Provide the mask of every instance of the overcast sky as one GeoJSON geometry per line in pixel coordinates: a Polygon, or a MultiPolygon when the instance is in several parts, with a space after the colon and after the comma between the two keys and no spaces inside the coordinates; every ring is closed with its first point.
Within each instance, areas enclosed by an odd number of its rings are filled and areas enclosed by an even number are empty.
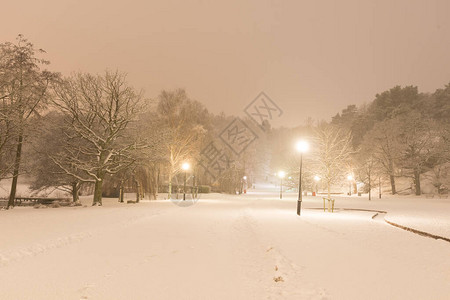
{"type": "Polygon", "coordinates": [[[46,50],[53,69],[69,75],[71,71],[102,72],[107,68],[120,70],[128,73],[129,82],[139,89],[144,89],[148,97],[155,98],[162,89],[185,88],[191,97],[205,104],[209,110],[216,113],[223,111],[228,114],[243,115],[242,109],[262,91],[271,97],[284,112],[281,124],[288,126],[303,124],[306,118],[328,119],[349,104],[360,104],[373,100],[375,94],[397,85],[418,85],[421,91],[431,92],[450,82],[450,1],[446,0],[302,1],[277,1],[259,0],[249,1],[155,0],[129,1],[69,0],[40,0],[36,1],[9,1],[1,4],[0,31],[1,42],[13,41],[20,32],[37,46],[46,50]]]}

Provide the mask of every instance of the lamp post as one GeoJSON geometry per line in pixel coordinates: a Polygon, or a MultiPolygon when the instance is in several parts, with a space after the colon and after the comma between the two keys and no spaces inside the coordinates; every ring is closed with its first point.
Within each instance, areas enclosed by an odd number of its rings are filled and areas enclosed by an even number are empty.
{"type": "Polygon", "coordinates": [[[297,205],[297,215],[299,215],[300,217],[301,212],[302,192],[302,159],[303,153],[307,152],[309,148],[309,146],[308,142],[301,140],[296,145],[297,150],[300,154],[300,158],[299,177],[299,191],[297,205]]]}
{"type": "Polygon", "coordinates": [[[349,182],[349,193],[348,193],[350,197],[352,194],[351,190],[351,186],[353,178],[353,177],[352,175],[348,175],[347,178],[349,182]]]}
{"type": "Polygon", "coordinates": [[[316,187],[315,191],[317,195],[318,191],[318,182],[319,182],[321,178],[317,175],[315,175],[314,178],[315,183],[316,187]]]}
{"type": "Polygon", "coordinates": [[[280,199],[282,199],[282,192],[283,182],[283,178],[285,177],[285,173],[284,171],[280,171],[278,172],[278,176],[280,179],[280,199]]]}
{"type": "Polygon", "coordinates": [[[244,193],[245,194],[246,194],[247,184],[247,176],[243,176],[242,179],[242,189],[244,193]]]}
{"type": "Polygon", "coordinates": [[[182,168],[184,171],[184,181],[183,196],[183,200],[185,200],[186,190],[187,173],[188,169],[189,171],[190,165],[190,164],[186,162],[182,164],[182,168]]]}

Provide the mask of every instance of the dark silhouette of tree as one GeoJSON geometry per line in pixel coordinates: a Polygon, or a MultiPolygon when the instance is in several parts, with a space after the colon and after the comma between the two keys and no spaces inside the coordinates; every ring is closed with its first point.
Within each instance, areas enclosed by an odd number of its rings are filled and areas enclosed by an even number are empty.
{"type": "MultiPolygon", "coordinates": [[[[6,131],[10,134],[9,129],[13,128],[14,132],[15,148],[14,160],[12,164],[12,184],[8,203],[8,207],[13,206],[16,193],[16,189],[21,165],[23,146],[29,124],[29,120],[34,116],[39,114],[46,106],[48,102],[48,88],[50,83],[58,77],[58,74],[41,69],[50,62],[39,58],[35,55],[45,53],[42,49],[37,49],[21,35],[18,35],[16,44],[8,42],[0,44],[0,97],[3,102],[3,107],[7,108],[6,113],[9,114],[8,119],[9,124],[6,125],[6,131]]],[[[12,136],[8,136],[9,141],[12,136]]]]}

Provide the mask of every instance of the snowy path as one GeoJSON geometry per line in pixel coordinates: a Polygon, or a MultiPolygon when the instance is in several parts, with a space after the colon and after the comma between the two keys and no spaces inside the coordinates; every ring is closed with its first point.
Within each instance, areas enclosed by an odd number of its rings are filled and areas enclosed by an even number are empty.
{"type": "MultiPolygon", "coordinates": [[[[115,202],[107,203],[104,207],[68,208],[37,210],[21,208],[1,213],[0,224],[0,271],[1,299],[447,299],[450,294],[450,244],[418,236],[390,226],[376,218],[372,220],[373,213],[343,211],[332,214],[310,209],[304,209],[301,219],[295,215],[295,202],[291,200],[275,201],[276,195],[255,195],[222,198],[213,194],[209,199],[201,199],[197,205],[183,208],[164,200],[134,205],[119,205],[115,202]]],[[[304,206],[315,206],[306,201],[304,206]]]]}

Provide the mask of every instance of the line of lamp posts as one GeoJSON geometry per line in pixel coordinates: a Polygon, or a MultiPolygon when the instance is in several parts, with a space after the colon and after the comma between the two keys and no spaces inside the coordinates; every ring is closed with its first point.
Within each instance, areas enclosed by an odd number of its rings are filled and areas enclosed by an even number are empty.
{"type": "MultiPolygon", "coordinates": [[[[298,190],[297,211],[297,215],[301,216],[302,194],[302,176],[303,154],[309,150],[309,142],[302,140],[295,145],[297,150],[300,154],[299,177],[298,190]]],[[[190,164],[186,162],[182,164],[182,169],[184,172],[184,181],[183,196],[183,200],[187,199],[186,198],[186,190],[187,172],[190,168],[190,164]]],[[[280,179],[280,199],[282,199],[282,195],[283,179],[287,174],[283,171],[279,171],[278,176],[280,179]]],[[[351,196],[352,194],[351,188],[352,189],[353,176],[349,174],[347,178],[349,182],[349,191],[348,195],[351,196]]],[[[316,175],[314,179],[316,182],[316,187],[321,178],[316,175]]],[[[243,181],[247,180],[247,176],[243,176],[243,181]]],[[[245,182],[241,182],[242,186],[245,182]]]]}

